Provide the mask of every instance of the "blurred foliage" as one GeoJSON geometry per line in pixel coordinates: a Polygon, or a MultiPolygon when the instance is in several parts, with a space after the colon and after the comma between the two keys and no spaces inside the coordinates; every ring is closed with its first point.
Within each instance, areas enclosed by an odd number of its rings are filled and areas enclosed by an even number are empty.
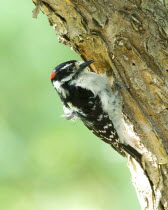
{"type": "Polygon", "coordinates": [[[49,78],[50,73],[55,66],[64,61],[74,59],[80,59],[75,53],[67,47],[58,43],[54,30],[49,25],[46,16],[40,14],[37,19],[32,19],[31,14],[34,6],[31,0],[27,1],[1,1],[0,23],[1,27],[0,40],[1,51],[0,56],[1,68],[0,75],[1,79],[0,86],[1,94],[0,109],[1,113],[0,118],[0,209],[7,210],[100,210],[111,210],[140,209],[134,189],[131,183],[130,173],[126,165],[126,161],[115,152],[109,146],[102,142],[97,138],[78,121],[74,123],[67,121],[61,117],[62,112],[62,105],[51,84],[49,78]]]}

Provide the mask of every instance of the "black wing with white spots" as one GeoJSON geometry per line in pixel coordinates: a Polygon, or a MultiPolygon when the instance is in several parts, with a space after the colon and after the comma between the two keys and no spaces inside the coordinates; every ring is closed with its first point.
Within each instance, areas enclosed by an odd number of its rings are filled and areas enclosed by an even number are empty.
{"type": "Polygon", "coordinates": [[[108,114],[103,111],[101,103],[99,97],[94,95],[90,90],[83,89],[83,88],[70,85],[68,84],[70,83],[65,83],[62,87],[68,91],[68,95],[65,97],[61,96],[61,98],[65,106],[68,108],[74,109],[74,114],[80,118],[88,129],[92,131],[95,135],[105,142],[109,144],[118,152],[123,156],[125,156],[125,151],[133,156],[137,156],[139,154],[135,154],[133,153],[137,153],[133,148],[128,145],[121,144],[118,135],[111,120],[109,118],[108,114]]]}

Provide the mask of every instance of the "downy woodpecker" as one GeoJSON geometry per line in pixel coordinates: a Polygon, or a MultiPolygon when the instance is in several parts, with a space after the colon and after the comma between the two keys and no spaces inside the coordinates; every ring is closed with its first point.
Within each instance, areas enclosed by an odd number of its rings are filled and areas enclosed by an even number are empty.
{"type": "Polygon", "coordinates": [[[127,156],[128,154],[135,158],[139,163],[141,155],[132,141],[130,133],[131,131],[133,133],[130,128],[126,123],[122,111],[122,101],[117,91],[112,91],[108,77],[105,74],[101,75],[94,72],[85,71],[83,70],[93,62],[93,60],[88,61],[84,62],[80,62],[75,60],[71,60],[63,63],[55,67],[50,77],[52,83],[63,103],[64,109],[67,119],[80,118],[86,127],[90,130],[97,136],[104,141],[109,144],[118,152],[123,156],[127,156]]]}

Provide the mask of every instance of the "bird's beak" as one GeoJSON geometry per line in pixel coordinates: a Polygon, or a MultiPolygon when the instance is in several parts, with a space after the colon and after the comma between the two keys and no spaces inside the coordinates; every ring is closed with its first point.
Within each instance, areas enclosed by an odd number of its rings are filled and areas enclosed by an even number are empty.
{"type": "Polygon", "coordinates": [[[87,61],[83,63],[79,66],[79,71],[83,70],[84,69],[92,63],[94,62],[94,60],[91,60],[87,61]]]}
{"type": "Polygon", "coordinates": [[[88,66],[95,61],[93,60],[88,60],[90,61],[83,62],[83,63],[79,65],[79,67],[73,77],[73,78],[78,77],[79,74],[88,66]]]}

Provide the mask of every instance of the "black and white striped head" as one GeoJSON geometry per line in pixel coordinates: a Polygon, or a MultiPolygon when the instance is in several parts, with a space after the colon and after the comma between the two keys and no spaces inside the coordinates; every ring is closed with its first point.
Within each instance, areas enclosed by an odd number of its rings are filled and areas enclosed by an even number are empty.
{"type": "Polygon", "coordinates": [[[62,63],[56,67],[54,69],[51,74],[50,78],[52,83],[56,81],[60,82],[64,82],[69,81],[76,78],[80,73],[81,72],[88,66],[95,61],[91,60],[85,62],[81,62],[74,60],[70,60],[72,61],[69,61],[62,63]]]}

